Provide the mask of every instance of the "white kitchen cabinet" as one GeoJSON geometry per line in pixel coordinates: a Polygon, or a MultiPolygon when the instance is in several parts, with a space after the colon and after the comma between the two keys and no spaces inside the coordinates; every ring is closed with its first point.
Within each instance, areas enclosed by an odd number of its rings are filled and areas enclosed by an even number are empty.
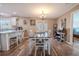
{"type": "MultiPolygon", "coordinates": [[[[11,42],[10,44],[10,38],[16,37],[16,42],[18,45],[18,39],[19,35],[23,35],[21,34],[17,34],[24,31],[6,31],[4,32],[0,32],[1,37],[0,42],[1,40],[1,49],[0,50],[5,51],[6,51],[10,50],[10,46],[11,42]]],[[[21,38],[20,37],[20,39],[21,39],[21,38]]]]}

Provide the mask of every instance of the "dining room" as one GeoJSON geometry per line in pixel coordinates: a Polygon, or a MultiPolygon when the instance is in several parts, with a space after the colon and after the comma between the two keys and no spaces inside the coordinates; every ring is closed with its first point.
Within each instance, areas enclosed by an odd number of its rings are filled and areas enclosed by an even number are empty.
{"type": "Polygon", "coordinates": [[[72,12],[74,12],[74,11],[79,9],[79,4],[71,3],[9,3],[11,4],[7,3],[1,3],[0,6],[0,56],[66,56],[75,55],[79,55],[78,49],[75,49],[74,45],[73,47],[72,26],[72,12]]]}

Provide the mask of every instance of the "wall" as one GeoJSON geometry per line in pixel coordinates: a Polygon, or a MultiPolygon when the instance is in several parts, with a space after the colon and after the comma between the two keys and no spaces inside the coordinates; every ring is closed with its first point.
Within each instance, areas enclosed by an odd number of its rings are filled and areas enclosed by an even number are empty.
{"type": "Polygon", "coordinates": [[[25,30],[28,30],[29,24],[29,22],[27,18],[18,17],[17,20],[18,18],[17,22],[16,22],[18,27],[22,27],[24,31],[25,30]],[[23,23],[26,21],[26,24],[23,23]],[[24,22],[24,20],[25,20],[25,21],[24,22]]]}
{"type": "Polygon", "coordinates": [[[34,32],[36,32],[36,26],[32,26],[30,25],[30,21],[31,19],[35,19],[37,25],[39,22],[43,22],[43,21],[47,23],[48,25],[48,29],[51,29],[53,32],[53,24],[56,23],[56,20],[52,19],[48,19],[42,20],[38,18],[19,18],[18,23],[17,21],[18,25],[18,26],[22,26],[24,30],[27,30],[29,32],[31,30],[34,32]],[[25,26],[23,22],[23,21],[26,20],[27,24],[25,26]]]}
{"type": "Polygon", "coordinates": [[[79,5],[76,6],[66,13],[60,17],[59,17],[57,22],[58,26],[58,29],[62,28],[61,27],[61,20],[66,18],[66,24],[67,36],[67,42],[71,44],[73,44],[73,25],[72,27],[73,23],[72,25],[73,21],[73,17],[72,16],[74,11],[78,10],[79,9],[79,5]]]}

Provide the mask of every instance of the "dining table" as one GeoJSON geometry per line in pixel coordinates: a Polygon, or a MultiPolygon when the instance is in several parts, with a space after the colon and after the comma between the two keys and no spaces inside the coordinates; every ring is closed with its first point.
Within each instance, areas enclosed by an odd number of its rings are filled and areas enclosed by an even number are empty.
{"type": "MultiPolygon", "coordinates": [[[[39,33],[39,35],[35,34],[35,36],[29,37],[29,53],[30,55],[34,47],[35,51],[35,54],[33,55],[37,55],[37,51],[39,47],[42,47],[43,48],[43,52],[45,56],[45,51],[47,50],[50,56],[51,43],[51,39],[53,39],[49,36],[42,35],[42,37],[39,33]]],[[[47,34],[46,33],[46,35],[47,35],[47,34]]]]}

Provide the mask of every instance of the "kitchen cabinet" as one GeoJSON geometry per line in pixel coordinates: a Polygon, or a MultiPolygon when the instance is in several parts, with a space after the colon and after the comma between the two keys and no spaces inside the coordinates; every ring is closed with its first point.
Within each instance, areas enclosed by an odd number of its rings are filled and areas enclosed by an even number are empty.
{"type": "MultiPolygon", "coordinates": [[[[1,49],[0,50],[5,51],[11,50],[10,49],[10,39],[14,37],[16,37],[16,42],[18,45],[18,40],[19,34],[17,34],[22,32],[24,31],[19,31],[13,30],[15,31],[6,31],[0,32],[1,37],[0,42],[1,40],[1,49]]],[[[22,36],[22,34],[19,35],[22,36]]]]}

